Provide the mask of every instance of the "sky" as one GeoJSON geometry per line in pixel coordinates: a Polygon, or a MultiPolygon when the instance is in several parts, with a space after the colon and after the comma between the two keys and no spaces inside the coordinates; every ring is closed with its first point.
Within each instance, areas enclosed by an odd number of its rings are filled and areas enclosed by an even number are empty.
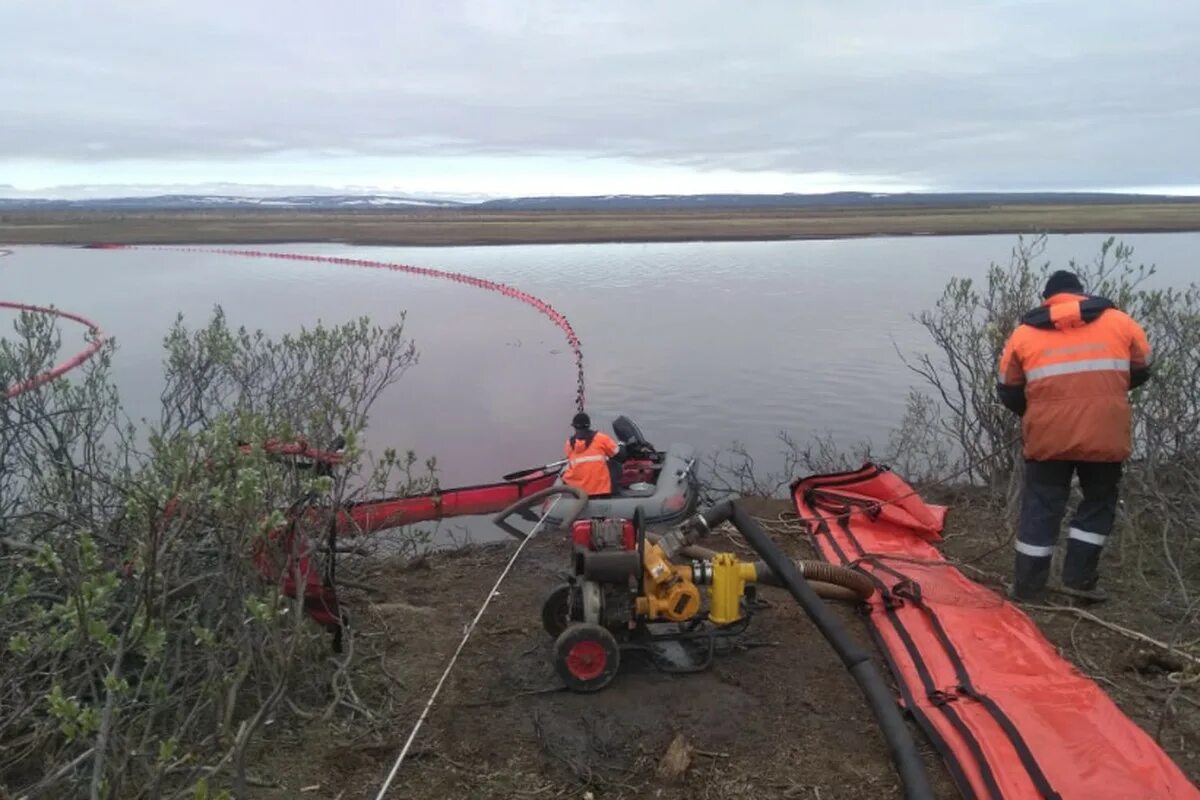
{"type": "Polygon", "coordinates": [[[55,0],[0,0],[0,195],[71,196],[244,185],[261,194],[278,188],[370,191],[449,196],[741,192],[1126,190],[1200,195],[1200,1],[1107,2],[823,0],[607,0],[603,2],[444,0],[129,2],[78,3],[55,0]]]}

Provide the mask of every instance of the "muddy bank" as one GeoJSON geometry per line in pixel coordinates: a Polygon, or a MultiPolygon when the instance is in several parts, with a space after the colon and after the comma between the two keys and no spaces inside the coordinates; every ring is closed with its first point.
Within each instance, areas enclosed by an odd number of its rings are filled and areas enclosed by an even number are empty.
{"type": "MultiPolygon", "coordinates": [[[[563,538],[543,538],[529,546],[469,643],[418,740],[417,755],[404,764],[389,798],[440,798],[581,797],[589,790],[594,798],[649,796],[665,798],[816,797],[903,797],[885,743],[856,684],[795,603],[780,589],[761,590],[771,607],[758,612],[746,636],[746,648],[718,656],[710,671],[687,675],[666,675],[636,655],[624,661],[616,681],[597,695],[564,692],[551,664],[552,641],[539,624],[541,601],[565,566],[567,546],[563,538]],[[658,776],[660,762],[672,739],[681,734],[691,749],[690,765],[677,781],[658,776]]],[[[318,798],[365,798],[377,791],[461,634],[512,550],[507,544],[433,556],[414,569],[385,563],[363,578],[381,589],[369,611],[359,596],[360,639],[392,683],[394,703],[376,730],[344,730],[337,743],[317,741],[330,735],[326,725],[310,725],[305,741],[259,762],[260,777],[281,786],[258,789],[262,798],[293,797],[299,788],[318,786],[303,796],[318,798]]],[[[930,749],[920,742],[941,797],[954,797],[954,788],[930,749]]],[[[867,640],[852,608],[839,606],[840,616],[862,642],[867,640]]],[[[812,555],[798,542],[787,543],[798,558],[812,555]]]]}
{"type": "MultiPolygon", "coordinates": [[[[770,607],[758,612],[746,637],[750,647],[719,656],[710,671],[689,675],[666,675],[636,656],[625,661],[615,682],[595,696],[564,692],[551,666],[551,641],[538,621],[541,602],[563,568],[568,545],[562,537],[543,537],[530,545],[469,643],[388,797],[413,799],[542,797],[601,798],[901,798],[900,785],[878,728],[859,691],[830,648],[787,594],[771,588],[761,590],[770,607]],[[687,744],[686,769],[677,777],[659,773],[668,746],[680,735],[687,744]]],[[[255,759],[255,798],[373,798],[458,641],[513,548],[505,544],[431,556],[414,564],[384,562],[354,576],[376,590],[351,594],[359,629],[354,645],[363,670],[356,691],[376,720],[291,721],[255,759]]],[[[1194,781],[1199,775],[1200,719],[1190,693],[1167,698],[1173,684],[1126,638],[1061,612],[1030,612],[1065,655],[1103,683],[1128,715],[1154,735],[1194,781]]],[[[999,584],[1005,575],[1012,547],[995,528],[993,512],[957,497],[948,522],[946,552],[965,561],[978,579],[999,584]]],[[[778,522],[784,504],[758,503],[754,510],[795,558],[814,557],[807,540],[793,525],[778,522]]],[[[1095,613],[1161,633],[1124,585],[1109,585],[1118,598],[1095,613]]],[[[914,729],[939,797],[959,796],[935,753],[914,729]]],[[[843,623],[873,653],[863,622],[850,607],[834,604],[843,623]]],[[[731,528],[709,542],[750,555],[731,528]]]]}

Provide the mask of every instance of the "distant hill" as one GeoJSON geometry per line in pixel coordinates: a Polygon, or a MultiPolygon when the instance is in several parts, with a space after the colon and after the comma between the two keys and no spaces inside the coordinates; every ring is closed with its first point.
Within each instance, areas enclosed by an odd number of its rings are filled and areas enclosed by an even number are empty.
{"type": "Polygon", "coordinates": [[[1125,204],[1200,203],[1200,197],[1079,192],[989,193],[898,193],[837,192],[821,194],[745,194],[554,196],[505,198],[471,202],[380,194],[326,195],[314,194],[271,197],[250,197],[220,194],[171,194],[154,196],[71,199],[0,198],[0,211],[19,210],[173,211],[241,209],[265,210],[362,211],[396,210],[561,211],[595,211],[759,209],[775,208],[790,209],[845,207],[852,208],[975,207],[1012,204],[1125,204]]]}
{"type": "Polygon", "coordinates": [[[944,206],[972,207],[1020,203],[1025,204],[1107,204],[1185,202],[1200,202],[1200,198],[1185,198],[1169,196],[1101,193],[899,193],[836,192],[821,194],[716,194],[694,195],[617,195],[574,197],[528,197],[490,200],[474,204],[475,208],[513,210],[625,210],[656,209],[661,210],[763,208],[895,207],[921,207],[944,206]]]}
{"type": "Polygon", "coordinates": [[[464,204],[455,201],[426,199],[380,195],[304,195],[269,197],[247,197],[231,195],[172,194],[155,196],[73,199],[0,198],[0,210],[102,210],[125,211],[240,209],[303,209],[322,210],[455,208],[464,204]]]}

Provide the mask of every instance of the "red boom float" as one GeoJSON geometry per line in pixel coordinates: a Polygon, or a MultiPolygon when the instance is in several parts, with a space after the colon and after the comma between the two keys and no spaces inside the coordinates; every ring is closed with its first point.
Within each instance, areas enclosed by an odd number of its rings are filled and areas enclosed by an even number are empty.
{"type": "MultiPolygon", "coordinates": [[[[108,337],[104,334],[96,323],[80,315],[48,307],[5,301],[0,301],[0,308],[26,312],[47,314],[76,322],[86,327],[95,337],[88,347],[45,372],[10,385],[4,389],[4,399],[9,400],[45,384],[61,376],[70,370],[81,365],[99,351],[108,337]]],[[[0,257],[11,256],[13,251],[0,248],[0,257]]]]}
{"type": "MultiPolygon", "coordinates": [[[[387,498],[343,505],[332,516],[330,537],[374,532],[412,523],[457,516],[496,513],[522,497],[552,485],[557,475],[555,471],[536,472],[518,480],[459,488],[413,497],[387,498]]],[[[307,536],[296,529],[299,521],[315,522],[318,511],[312,510],[290,518],[286,526],[270,532],[268,540],[281,545],[285,555],[283,565],[276,562],[262,542],[256,548],[252,558],[263,577],[278,584],[288,596],[295,597],[302,582],[304,603],[310,617],[340,634],[342,618],[332,574],[333,553],[331,547],[329,568],[322,576],[312,558],[312,547],[307,536]]],[[[186,252],[216,253],[225,255],[323,263],[361,268],[382,269],[448,280],[500,293],[524,303],[548,317],[564,334],[575,358],[577,377],[576,409],[585,409],[585,389],[581,344],[567,318],[545,301],[511,286],[465,274],[379,261],[252,250],[175,247],[154,247],[146,249],[186,252]]],[[[79,315],[41,306],[0,301],[0,307],[58,316],[84,325],[96,336],[89,347],[46,372],[6,388],[5,398],[12,398],[46,384],[85,362],[99,350],[108,338],[95,323],[79,315]]],[[[303,441],[287,443],[272,440],[263,444],[266,451],[273,454],[309,459],[312,464],[335,465],[342,461],[341,453],[314,449],[303,441]]],[[[134,249],[122,244],[98,243],[86,246],[91,249],[134,249]]],[[[164,522],[173,517],[177,507],[173,499],[164,510],[164,522]]],[[[0,256],[11,255],[11,251],[0,250],[0,256]]]]}
{"type": "MultiPolygon", "coordinates": [[[[585,386],[581,344],[570,323],[565,316],[545,301],[509,285],[456,272],[373,260],[241,249],[200,248],[159,246],[143,248],[164,251],[211,253],[235,256],[321,263],[361,268],[380,269],[448,280],[499,293],[530,306],[550,319],[563,333],[574,355],[577,375],[577,388],[576,405],[578,411],[585,411],[585,386]]],[[[103,244],[95,247],[113,248],[119,245],[103,244]]]]}

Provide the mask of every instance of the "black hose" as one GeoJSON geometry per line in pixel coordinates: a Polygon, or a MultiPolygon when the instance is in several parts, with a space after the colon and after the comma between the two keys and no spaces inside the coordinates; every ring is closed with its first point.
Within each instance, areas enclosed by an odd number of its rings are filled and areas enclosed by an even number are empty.
{"type": "Polygon", "coordinates": [[[714,526],[728,518],[788,590],[834,649],[858,684],[878,720],[905,789],[905,797],[909,800],[931,800],[935,797],[926,771],[910,731],[905,723],[896,700],[885,684],[881,674],[868,654],[846,631],[828,607],[824,604],[793,563],[769,537],[759,524],[734,501],[724,501],[704,515],[707,522],[714,526]]]}
{"type": "MultiPolygon", "coordinates": [[[[528,535],[507,522],[508,516],[528,510],[549,497],[557,495],[569,495],[573,500],[563,518],[563,527],[569,528],[582,512],[587,504],[589,497],[582,489],[569,485],[554,485],[519,499],[493,517],[492,522],[515,538],[524,540],[528,535]]],[[[538,517],[534,515],[533,520],[537,521],[538,517]]]]}

